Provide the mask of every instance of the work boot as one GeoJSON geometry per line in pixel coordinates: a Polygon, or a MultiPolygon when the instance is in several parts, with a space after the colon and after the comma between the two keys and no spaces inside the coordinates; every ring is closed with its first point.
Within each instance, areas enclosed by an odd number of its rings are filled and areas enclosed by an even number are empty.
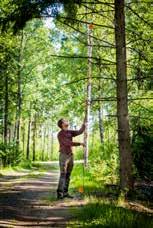
{"type": "Polygon", "coordinates": [[[67,192],[63,194],[64,199],[65,198],[68,198],[73,199],[74,197],[68,193],[67,192]]]}

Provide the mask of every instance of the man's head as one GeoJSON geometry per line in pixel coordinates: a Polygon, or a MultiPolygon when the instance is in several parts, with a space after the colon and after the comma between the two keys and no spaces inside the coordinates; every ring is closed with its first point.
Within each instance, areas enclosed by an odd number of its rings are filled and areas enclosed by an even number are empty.
{"type": "Polygon", "coordinates": [[[62,119],[59,120],[57,124],[59,128],[66,130],[68,129],[69,123],[67,120],[62,118],[62,119]]]}

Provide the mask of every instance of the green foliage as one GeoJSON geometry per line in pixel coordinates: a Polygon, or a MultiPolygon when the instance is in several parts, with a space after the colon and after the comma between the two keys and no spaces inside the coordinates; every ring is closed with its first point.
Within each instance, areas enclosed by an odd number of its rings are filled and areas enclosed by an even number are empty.
{"type": "Polygon", "coordinates": [[[92,151],[90,151],[89,162],[88,168],[83,168],[83,164],[76,164],[73,171],[72,178],[72,188],[75,189],[79,189],[79,187],[84,185],[84,191],[90,195],[92,191],[95,191],[95,189],[99,189],[101,192],[105,185],[114,185],[118,184],[118,180],[119,176],[118,171],[118,152],[116,148],[116,145],[110,142],[108,144],[108,142],[101,145],[97,143],[92,151]]]}
{"type": "Polygon", "coordinates": [[[153,139],[153,127],[152,125],[148,126],[143,125],[139,125],[135,127],[135,129],[132,142],[133,151],[134,163],[136,167],[138,176],[142,179],[146,179],[153,180],[153,139]]]}
{"type": "Polygon", "coordinates": [[[4,167],[7,165],[13,164],[11,165],[16,165],[21,161],[22,157],[22,152],[19,150],[18,149],[16,143],[11,143],[13,142],[6,144],[1,142],[0,145],[0,158],[4,167]]]}
{"type": "Polygon", "coordinates": [[[68,14],[68,15],[72,15],[75,16],[76,14],[77,9],[77,5],[81,3],[81,0],[74,1],[70,0],[64,1],[66,0],[55,1],[57,0],[51,0],[35,1],[25,0],[19,1],[21,0],[15,0],[17,1],[13,2],[10,0],[5,0],[0,6],[2,7],[3,11],[3,13],[0,18],[1,26],[2,31],[6,31],[9,27],[13,27],[15,34],[19,29],[23,29],[26,24],[26,22],[35,18],[39,18],[45,15],[57,16],[59,14],[61,5],[62,6],[64,6],[65,10],[68,14]]]}
{"type": "MultiPolygon", "coordinates": [[[[0,2],[1,13],[0,20],[1,24],[0,27],[4,32],[1,34],[0,41],[1,50],[0,57],[1,68],[0,95],[1,108],[0,106],[0,123],[1,141],[4,136],[4,117],[8,116],[8,137],[11,142],[16,141],[16,128],[18,115],[18,95],[19,97],[18,84],[20,80],[21,92],[20,139],[19,145],[23,152],[23,159],[25,159],[27,147],[27,131],[29,118],[31,122],[29,150],[30,150],[30,159],[32,159],[33,145],[33,133],[34,123],[36,122],[36,131],[35,144],[36,160],[42,159],[46,160],[50,159],[54,160],[58,160],[58,143],[56,139],[56,134],[57,130],[56,123],[58,118],[65,117],[70,120],[72,129],[80,124],[84,115],[85,97],[87,70],[87,31],[86,22],[92,20],[96,24],[93,29],[93,46],[92,73],[93,77],[92,82],[92,99],[107,98],[100,102],[92,102],[91,138],[94,138],[92,143],[90,143],[89,158],[90,162],[87,179],[95,179],[96,183],[116,183],[118,180],[118,167],[119,161],[116,137],[117,131],[116,120],[116,102],[110,101],[116,97],[116,83],[115,78],[116,74],[114,36],[114,30],[108,27],[114,26],[114,11],[111,1],[108,1],[109,4],[89,4],[87,14],[86,3],[81,7],[81,1],[65,0],[58,1],[58,5],[55,0],[33,1],[25,0],[19,1],[5,0],[0,2]],[[104,144],[100,145],[99,141],[99,124],[97,116],[99,105],[101,105],[103,114],[104,144]],[[5,80],[8,76],[8,112],[5,114],[5,105],[6,91],[5,80]],[[43,14],[48,15],[49,12],[54,16],[60,14],[55,20],[48,18],[44,20],[40,18],[43,14]],[[53,154],[51,151],[51,134],[54,133],[53,141],[53,154]],[[13,31],[20,31],[14,35],[13,31]]],[[[151,77],[152,71],[152,58],[150,36],[151,36],[150,23],[152,16],[149,10],[151,4],[145,1],[138,4],[135,1],[125,7],[126,18],[127,52],[128,87],[129,97],[133,98],[152,97],[152,81],[151,77]]],[[[129,102],[129,107],[130,121],[132,116],[140,117],[141,121],[148,122],[152,118],[153,104],[152,100],[142,100],[139,103],[133,100],[129,102]]],[[[139,150],[146,151],[143,155],[145,167],[145,175],[148,179],[152,173],[151,162],[151,149],[147,147],[143,137],[137,136],[134,140],[134,147],[137,163],[139,163],[140,155],[139,150]]],[[[11,157],[7,163],[13,162],[11,152],[13,149],[16,154],[15,147],[9,150],[10,144],[5,149],[1,149],[1,157],[11,157]]],[[[75,159],[83,159],[83,152],[81,148],[76,153],[75,159]]],[[[149,130],[145,140],[153,140],[149,130]]],[[[134,130],[132,120],[131,122],[131,129],[136,133],[138,129],[134,130]]]]}
{"type": "Polygon", "coordinates": [[[17,165],[20,167],[24,169],[31,169],[32,167],[32,162],[29,160],[23,160],[25,159],[21,160],[21,162],[17,165]]]}
{"type": "Polygon", "coordinates": [[[92,227],[92,228],[96,227],[103,228],[101,227],[122,228],[140,228],[144,227],[151,228],[153,227],[153,218],[146,214],[141,213],[120,207],[116,206],[115,203],[112,203],[104,201],[97,199],[92,199],[90,198],[88,203],[80,209],[76,211],[76,217],[77,217],[74,222],[70,223],[69,223],[68,227],[77,227],[77,225],[80,227],[92,227]]]}
{"type": "Polygon", "coordinates": [[[107,141],[104,143],[95,145],[93,149],[90,153],[90,154],[89,158],[91,159],[90,162],[90,171],[94,179],[98,182],[100,181],[101,184],[111,183],[112,184],[117,182],[118,180],[118,151],[115,143],[107,141]]]}

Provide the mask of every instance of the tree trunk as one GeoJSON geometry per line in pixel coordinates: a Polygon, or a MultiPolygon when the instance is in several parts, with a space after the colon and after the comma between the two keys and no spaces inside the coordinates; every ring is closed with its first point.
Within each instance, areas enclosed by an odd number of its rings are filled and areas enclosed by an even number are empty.
{"type": "Polygon", "coordinates": [[[103,133],[103,120],[102,111],[101,102],[99,101],[98,113],[99,125],[100,140],[100,141],[102,144],[104,140],[103,133]]]}
{"type": "MultiPolygon", "coordinates": [[[[95,150],[94,149],[95,135],[95,130],[94,125],[92,129],[91,140],[91,151],[95,150]]],[[[95,122],[94,117],[94,113],[92,116],[92,124],[95,122]]]]}
{"type": "Polygon", "coordinates": [[[23,123],[22,130],[22,147],[23,153],[24,155],[25,147],[25,123],[23,123]]]}
{"type": "Polygon", "coordinates": [[[28,161],[30,157],[30,139],[31,125],[31,118],[29,115],[28,128],[27,141],[27,146],[26,157],[28,161]]]}
{"type": "Polygon", "coordinates": [[[51,140],[50,131],[51,133],[50,128],[48,125],[47,132],[47,137],[46,142],[47,140],[46,144],[47,156],[47,160],[50,160],[50,147],[51,143],[50,142],[51,140]]]}
{"type": "Polygon", "coordinates": [[[8,124],[8,75],[6,75],[5,80],[5,99],[4,114],[4,134],[3,135],[4,139],[4,143],[7,144],[7,138],[8,124]]]}
{"type": "Polygon", "coordinates": [[[10,144],[11,140],[11,128],[12,127],[8,128],[8,141],[10,144]]]}
{"type": "Polygon", "coordinates": [[[33,124],[33,161],[35,161],[36,145],[36,115],[35,113],[33,124]]]}
{"type": "Polygon", "coordinates": [[[44,138],[44,133],[43,135],[44,130],[44,126],[42,124],[41,126],[41,150],[40,159],[43,160],[42,157],[43,159],[43,154],[44,146],[43,148],[44,144],[43,142],[44,142],[43,136],[44,138]]]}
{"type": "MultiPolygon", "coordinates": [[[[103,111],[102,113],[103,109],[102,111],[102,105],[101,101],[99,101],[98,106],[98,113],[99,127],[100,140],[101,144],[104,142],[103,127],[103,111]]],[[[98,88],[99,91],[102,91],[101,84],[101,79],[99,79],[99,83],[98,88]]],[[[99,66],[100,76],[101,74],[101,67],[99,66]]]]}
{"type": "Polygon", "coordinates": [[[45,159],[45,155],[46,143],[46,126],[44,126],[43,137],[43,143],[42,156],[42,161],[46,160],[45,159]]]}
{"type": "Polygon", "coordinates": [[[116,53],[116,58],[117,88],[117,106],[118,128],[118,140],[119,144],[120,162],[120,186],[122,190],[129,189],[131,189],[133,185],[132,180],[132,158],[131,154],[130,137],[129,122],[128,111],[128,107],[127,94],[128,96],[127,87],[127,78],[126,57],[126,52],[125,23],[124,4],[124,0],[115,0],[115,31],[116,53]]]}
{"type": "Polygon", "coordinates": [[[86,120],[86,128],[84,132],[84,145],[85,143],[84,152],[84,164],[86,167],[88,163],[89,145],[89,119],[90,115],[91,97],[91,93],[92,71],[92,28],[91,30],[90,25],[88,25],[87,28],[87,33],[88,51],[88,62],[87,79],[88,79],[87,84],[86,102],[86,108],[85,112],[86,120]]]}
{"type": "Polygon", "coordinates": [[[51,159],[52,161],[54,150],[54,138],[53,125],[53,120],[52,120],[51,133],[51,159]]]}
{"type": "Polygon", "coordinates": [[[19,61],[18,76],[17,84],[18,88],[17,97],[17,106],[16,121],[16,141],[17,147],[19,150],[20,136],[20,124],[21,108],[22,99],[21,95],[22,97],[21,90],[21,75],[22,67],[21,62],[22,64],[23,48],[23,31],[22,29],[21,38],[20,46],[19,57],[19,61]]]}

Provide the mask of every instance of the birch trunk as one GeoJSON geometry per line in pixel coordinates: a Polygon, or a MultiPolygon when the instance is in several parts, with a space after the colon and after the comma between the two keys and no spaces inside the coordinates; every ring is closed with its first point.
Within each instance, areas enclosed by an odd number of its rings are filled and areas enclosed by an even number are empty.
{"type": "Polygon", "coordinates": [[[29,161],[30,155],[30,140],[31,126],[31,117],[29,117],[28,125],[28,129],[27,140],[27,146],[26,157],[29,161]]]}
{"type": "Polygon", "coordinates": [[[5,98],[4,113],[4,131],[3,135],[4,139],[4,143],[7,144],[7,138],[8,124],[8,75],[6,75],[5,78],[5,98]]]}
{"type": "Polygon", "coordinates": [[[88,163],[89,147],[89,121],[90,115],[91,97],[92,75],[92,28],[91,30],[89,26],[87,26],[87,33],[88,51],[88,61],[87,78],[88,78],[87,82],[86,99],[86,108],[85,112],[86,118],[86,128],[84,134],[84,145],[85,143],[84,150],[84,164],[86,167],[88,163]]]}
{"type": "Polygon", "coordinates": [[[50,158],[52,161],[54,150],[54,137],[53,126],[53,122],[52,120],[51,133],[51,154],[50,158]]]}
{"type": "Polygon", "coordinates": [[[25,147],[25,123],[23,121],[22,132],[22,147],[23,153],[24,155],[25,147]]]}
{"type": "Polygon", "coordinates": [[[17,100],[17,110],[16,117],[17,115],[16,120],[17,125],[16,128],[17,134],[16,139],[17,147],[19,150],[20,136],[20,125],[21,109],[22,96],[21,98],[22,94],[21,93],[21,75],[22,67],[21,63],[22,64],[23,48],[23,31],[22,29],[21,38],[20,49],[19,58],[19,62],[18,77],[18,91],[17,95],[18,93],[17,100]]]}
{"type": "Polygon", "coordinates": [[[37,128],[36,121],[36,114],[34,115],[33,128],[33,161],[35,161],[36,157],[36,126],[37,128]]]}
{"type": "Polygon", "coordinates": [[[19,149],[20,133],[20,124],[21,108],[22,99],[21,96],[21,76],[22,68],[21,63],[22,65],[23,48],[23,31],[22,29],[21,37],[19,53],[18,58],[18,64],[19,62],[18,66],[17,79],[17,100],[16,111],[16,115],[14,127],[14,136],[13,141],[15,141],[17,146],[17,150],[19,149]]]}
{"type": "Polygon", "coordinates": [[[46,143],[46,126],[44,126],[43,130],[44,128],[43,135],[42,148],[42,161],[46,160],[45,159],[45,155],[46,143]]]}

